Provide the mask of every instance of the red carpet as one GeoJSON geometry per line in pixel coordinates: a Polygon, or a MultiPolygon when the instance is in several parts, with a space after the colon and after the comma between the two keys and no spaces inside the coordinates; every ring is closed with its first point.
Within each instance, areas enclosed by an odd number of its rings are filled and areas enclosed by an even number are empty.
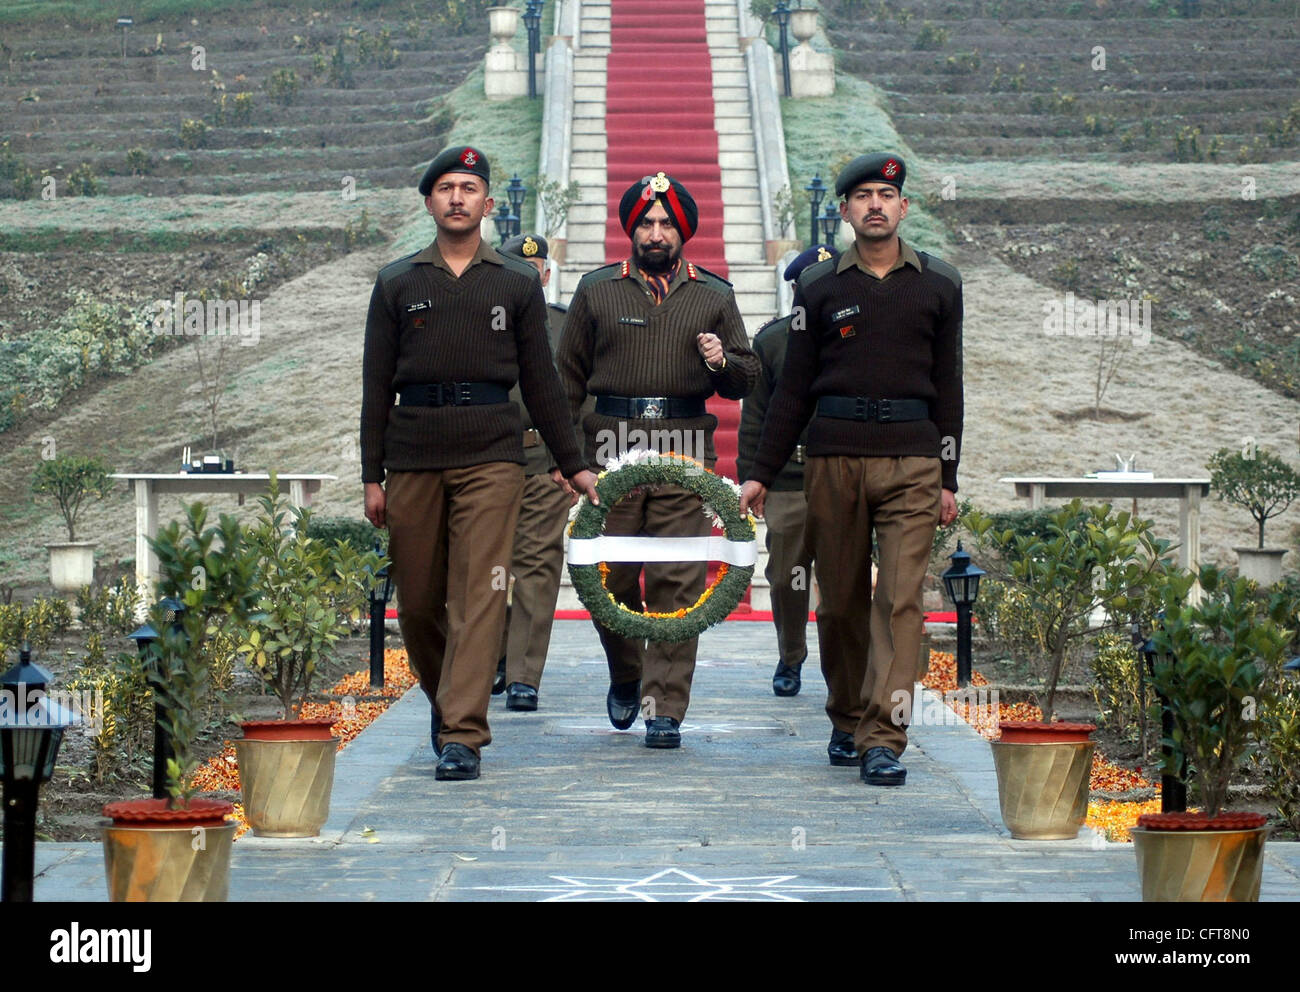
{"type": "MultiPolygon", "coordinates": [[[[685,246],[682,256],[725,278],[728,274],[722,238],[723,213],[712,85],[712,68],[707,42],[704,0],[611,0],[611,49],[607,62],[606,117],[607,151],[607,200],[606,261],[622,261],[630,256],[629,239],[618,224],[618,204],[626,188],[641,177],[663,170],[684,184],[696,201],[700,211],[699,230],[685,246]]],[[[709,400],[706,408],[719,419],[714,439],[718,460],[715,472],[735,478],[740,403],[715,396],[709,400]]]]}

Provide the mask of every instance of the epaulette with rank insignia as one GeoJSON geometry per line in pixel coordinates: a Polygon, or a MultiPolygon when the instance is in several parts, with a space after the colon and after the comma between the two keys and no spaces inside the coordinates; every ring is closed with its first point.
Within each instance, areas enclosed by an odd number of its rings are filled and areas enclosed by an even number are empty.
{"type": "Polygon", "coordinates": [[[688,261],[686,265],[686,273],[689,279],[700,282],[702,284],[719,291],[731,290],[732,286],[730,282],[705,268],[688,261]]]}
{"type": "Polygon", "coordinates": [[[591,282],[596,282],[626,277],[625,269],[628,263],[626,261],[622,263],[612,263],[602,266],[587,273],[582,276],[579,284],[591,282]]]}
{"type": "Polygon", "coordinates": [[[789,333],[792,316],[788,314],[773,318],[762,325],[755,333],[753,339],[754,344],[758,345],[760,337],[767,339],[779,335],[784,335],[789,333]]]}

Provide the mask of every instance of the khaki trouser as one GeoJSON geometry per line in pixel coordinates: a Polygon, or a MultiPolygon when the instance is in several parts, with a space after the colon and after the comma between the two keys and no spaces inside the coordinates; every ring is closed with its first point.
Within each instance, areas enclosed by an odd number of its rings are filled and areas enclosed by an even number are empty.
{"type": "Polygon", "coordinates": [[[443,722],[438,744],[461,743],[477,753],[491,740],[487,714],[504,622],[511,546],[523,484],[523,466],[506,462],[493,462],[459,469],[390,473],[385,488],[391,570],[399,601],[399,624],[412,668],[443,722]]]}
{"type": "MultiPolygon", "coordinates": [[[[677,642],[648,642],[620,637],[595,624],[608,660],[611,683],[642,681],[642,699],[652,698],[655,717],[671,717],[681,721],[687,711],[695,664],[698,638],[677,642]]],[[[707,562],[610,562],[606,586],[618,601],[636,611],[667,612],[692,606],[704,590],[707,574],[707,562]],[[645,593],[643,602],[639,578],[643,566],[645,573],[645,593]]],[[[708,536],[712,525],[703,512],[700,497],[681,487],[666,484],[624,498],[608,512],[604,533],[608,535],[683,536],[708,536]]]]}
{"type": "Polygon", "coordinates": [[[798,668],[807,656],[806,631],[812,579],[811,567],[813,559],[810,547],[805,540],[806,498],[802,491],[774,491],[767,494],[765,507],[767,562],[765,573],[768,582],[774,624],[777,632],[780,662],[789,667],[798,668]]]}
{"type": "Polygon", "coordinates": [[[560,585],[564,550],[563,541],[572,499],[545,474],[526,476],[521,506],[515,530],[510,570],[514,581],[500,653],[507,658],[506,684],[521,683],[538,689],[546,660],[560,585]]]}
{"type": "Polygon", "coordinates": [[[941,509],[941,471],[939,458],[826,456],[809,458],[804,481],[808,499],[807,533],[817,564],[820,595],[817,617],[822,665],[828,688],[827,712],[835,729],[853,734],[859,756],[874,746],[886,746],[901,756],[907,744],[906,721],[892,717],[904,700],[909,713],[923,625],[922,586],[941,509]],[[879,548],[879,571],[875,594],[871,593],[872,530],[879,548]]]}

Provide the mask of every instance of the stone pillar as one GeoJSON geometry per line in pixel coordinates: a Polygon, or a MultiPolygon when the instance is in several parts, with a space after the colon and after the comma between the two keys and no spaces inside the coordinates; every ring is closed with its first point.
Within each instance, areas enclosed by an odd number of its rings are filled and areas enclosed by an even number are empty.
{"type": "Polygon", "coordinates": [[[817,31],[817,10],[796,10],[791,12],[790,29],[797,42],[790,54],[791,93],[794,98],[824,97],[833,95],[835,90],[834,74],[835,70],[833,56],[827,52],[818,52],[812,48],[810,41],[817,31]]]}
{"type": "Polygon", "coordinates": [[[511,42],[518,29],[520,17],[519,8],[502,6],[489,8],[489,30],[493,43],[484,56],[485,80],[485,94],[489,100],[507,100],[528,95],[527,54],[516,51],[511,42]]]}

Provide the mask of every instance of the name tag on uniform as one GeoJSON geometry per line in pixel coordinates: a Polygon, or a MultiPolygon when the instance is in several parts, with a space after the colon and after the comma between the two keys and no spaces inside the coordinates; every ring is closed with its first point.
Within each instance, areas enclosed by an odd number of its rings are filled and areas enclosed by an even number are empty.
{"type": "Polygon", "coordinates": [[[426,299],[426,300],[410,304],[405,307],[407,313],[412,313],[424,310],[430,309],[431,305],[431,301],[426,299]]]}
{"type": "Polygon", "coordinates": [[[842,309],[831,315],[831,321],[838,321],[860,313],[860,308],[857,304],[852,306],[842,309]]]}
{"type": "Polygon", "coordinates": [[[640,326],[647,326],[648,322],[645,318],[623,316],[619,318],[619,323],[622,324],[640,326]]]}

